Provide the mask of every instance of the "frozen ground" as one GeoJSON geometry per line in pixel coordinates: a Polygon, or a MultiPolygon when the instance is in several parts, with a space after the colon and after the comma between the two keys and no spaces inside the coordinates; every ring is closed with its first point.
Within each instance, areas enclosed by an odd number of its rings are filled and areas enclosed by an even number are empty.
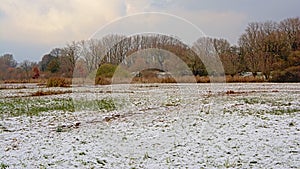
{"type": "MultiPolygon", "coordinates": [[[[73,90],[73,93],[38,97],[42,99],[49,100],[60,98],[73,98],[75,105],[75,112],[61,111],[54,111],[44,112],[34,116],[10,116],[0,111],[0,168],[144,168],[300,168],[300,84],[263,84],[228,84],[224,85],[200,84],[168,84],[118,85],[93,87],[93,86],[66,88],[51,88],[42,90],[73,90]],[[76,100],[94,100],[111,97],[118,109],[111,111],[104,110],[94,111],[81,109],[76,109],[76,100]]],[[[30,88],[24,89],[14,89],[0,90],[0,100],[5,103],[10,97],[23,96],[42,89],[30,88]]],[[[32,99],[30,96],[23,99],[32,99]]]]}

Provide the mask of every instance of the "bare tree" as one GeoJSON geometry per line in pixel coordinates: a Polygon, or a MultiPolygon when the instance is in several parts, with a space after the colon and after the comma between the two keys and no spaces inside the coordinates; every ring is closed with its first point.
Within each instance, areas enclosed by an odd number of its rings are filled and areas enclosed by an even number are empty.
{"type": "Polygon", "coordinates": [[[278,23],[270,21],[260,22],[250,23],[247,28],[245,33],[240,37],[239,42],[243,54],[248,68],[252,71],[255,76],[257,71],[261,71],[264,75],[266,79],[269,79],[271,73],[274,68],[274,65],[283,54],[285,50],[285,42],[284,37],[282,33],[278,28],[278,23]]]}
{"type": "MultiPolygon", "coordinates": [[[[224,71],[218,55],[216,51],[214,46],[213,39],[208,37],[201,37],[203,38],[199,38],[193,45],[193,49],[201,59],[202,62],[204,63],[205,67],[206,70],[209,75],[221,75],[223,72],[224,71]]],[[[195,65],[201,65],[200,63],[196,63],[195,65]]]]}
{"type": "Polygon", "coordinates": [[[39,63],[40,70],[43,71],[47,71],[48,67],[48,66],[51,62],[53,68],[53,63],[56,62],[57,59],[61,57],[62,53],[63,50],[59,48],[55,48],[51,50],[50,53],[46,54],[42,57],[42,59],[39,63]]]}
{"type": "Polygon", "coordinates": [[[279,23],[279,27],[280,31],[286,35],[286,39],[285,39],[288,44],[290,49],[293,51],[299,50],[300,48],[300,18],[298,17],[294,18],[288,18],[284,20],[279,23]]]}
{"type": "Polygon", "coordinates": [[[261,45],[260,48],[260,50],[262,54],[260,60],[260,65],[259,63],[260,70],[263,74],[267,80],[269,79],[271,72],[273,68],[273,65],[276,61],[278,56],[278,52],[277,50],[279,49],[277,45],[278,40],[277,35],[277,23],[270,21],[265,22],[261,23],[260,34],[260,38],[258,43],[261,45]]]}
{"type": "Polygon", "coordinates": [[[17,66],[17,62],[15,61],[12,54],[5,54],[1,56],[0,55],[0,59],[1,63],[9,67],[16,67],[17,66]]]}
{"type": "Polygon", "coordinates": [[[241,58],[239,54],[240,53],[239,48],[240,47],[235,46],[231,46],[231,44],[225,39],[213,39],[213,41],[214,47],[222,62],[224,68],[225,74],[233,76],[240,72],[241,70],[241,58]]]}
{"type": "Polygon", "coordinates": [[[20,63],[20,67],[21,67],[25,74],[25,78],[28,79],[32,78],[31,77],[30,72],[31,74],[31,71],[36,64],[37,66],[37,64],[28,60],[24,60],[24,61],[20,63]]]}
{"type": "Polygon", "coordinates": [[[105,48],[101,40],[93,39],[89,40],[80,42],[81,52],[82,59],[84,60],[87,67],[88,72],[90,73],[98,68],[98,65],[105,54],[105,48]]]}
{"type": "Polygon", "coordinates": [[[14,59],[12,54],[5,54],[1,56],[0,57],[0,78],[1,80],[5,80],[9,78],[11,78],[11,73],[13,69],[17,66],[17,62],[14,59]]]}
{"type": "Polygon", "coordinates": [[[64,48],[62,50],[62,54],[60,58],[60,66],[61,64],[60,70],[63,76],[68,77],[72,77],[75,65],[77,60],[79,59],[80,55],[80,47],[78,42],[73,41],[64,48]]]}
{"type": "Polygon", "coordinates": [[[259,41],[260,35],[260,23],[256,22],[254,22],[249,24],[245,31],[246,31],[239,39],[239,45],[241,48],[241,52],[244,57],[245,61],[246,61],[247,67],[253,74],[255,77],[259,69],[259,65],[261,52],[260,47],[259,41]]]}

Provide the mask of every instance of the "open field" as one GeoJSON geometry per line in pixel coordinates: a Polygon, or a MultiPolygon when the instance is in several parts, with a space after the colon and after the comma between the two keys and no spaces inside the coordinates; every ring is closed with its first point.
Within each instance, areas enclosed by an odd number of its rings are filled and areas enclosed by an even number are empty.
{"type": "Polygon", "coordinates": [[[255,83],[239,84],[142,84],[95,86],[86,86],[67,88],[50,88],[40,87],[30,84],[19,84],[15,86],[2,87],[0,91],[0,168],[146,168],[300,168],[300,85],[296,83],[283,84],[269,83],[255,83]]]}

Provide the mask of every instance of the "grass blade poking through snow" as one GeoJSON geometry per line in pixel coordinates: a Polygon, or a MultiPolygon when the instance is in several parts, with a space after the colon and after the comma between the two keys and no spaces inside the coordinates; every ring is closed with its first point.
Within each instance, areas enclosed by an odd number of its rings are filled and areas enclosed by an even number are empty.
{"type": "Polygon", "coordinates": [[[36,116],[43,112],[55,111],[74,112],[75,110],[80,111],[88,110],[89,111],[111,111],[116,109],[113,100],[108,98],[97,100],[75,100],[75,101],[70,98],[56,99],[43,99],[39,98],[35,99],[21,98],[13,98],[11,99],[4,99],[0,100],[0,115],[3,117],[19,116],[23,115],[32,116],[36,116]],[[76,105],[76,110],[75,108],[76,105]]]}

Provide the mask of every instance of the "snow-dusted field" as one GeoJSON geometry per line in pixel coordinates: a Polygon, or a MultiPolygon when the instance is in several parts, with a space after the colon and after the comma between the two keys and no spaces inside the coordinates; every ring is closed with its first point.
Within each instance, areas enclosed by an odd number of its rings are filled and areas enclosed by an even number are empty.
{"type": "Polygon", "coordinates": [[[91,86],[67,88],[42,88],[28,87],[24,89],[12,89],[0,90],[0,101],[2,108],[0,114],[0,168],[142,168],[300,168],[300,84],[277,84],[256,84],[139,84],[131,85],[91,86]],[[74,112],[62,110],[53,110],[30,116],[24,114],[11,116],[9,108],[6,104],[23,104],[25,99],[30,104],[50,104],[56,100],[70,98],[74,101],[74,112]],[[112,110],[106,109],[93,110],[78,103],[79,101],[97,100],[112,99],[116,109],[112,110]],[[19,96],[26,96],[39,90],[58,90],[63,91],[72,90],[73,93],[46,96],[30,97],[22,97],[23,100],[15,100],[19,96]],[[38,103],[33,99],[39,99],[38,103]]]}

